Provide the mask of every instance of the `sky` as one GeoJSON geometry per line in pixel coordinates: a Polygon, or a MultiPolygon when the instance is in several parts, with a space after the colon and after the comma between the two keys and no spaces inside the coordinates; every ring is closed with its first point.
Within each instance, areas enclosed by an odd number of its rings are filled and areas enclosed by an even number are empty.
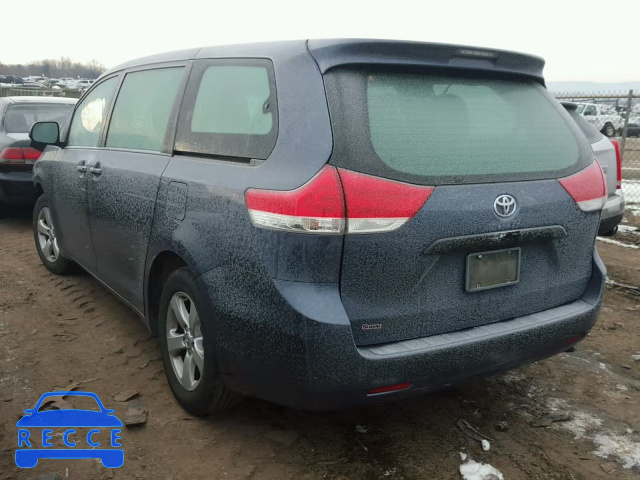
{"type": "Polygon", "coordinates": [[[608,2],[589,0],[540,0],[535,2],[518,0],[425,0],[421,1],[341,0],[292,1],[286,0],[180,0],[168,1],[126,0],[92,1],[52,6],[50,0],[29,0],[29,33],[25,33],[24,22],[2,22],[3,41],[0,47],[0,63],[19,63],[63,56],[82,61],[97,60],[109,67],[142,56],[173,50],[212,45],[308,38],[379,38],[462,44],[519,51],[542,56],[546,61],[545,76],[548,81],[574,81],[617,82],[640,81],[640,0],[619,0],[608,2]]]}

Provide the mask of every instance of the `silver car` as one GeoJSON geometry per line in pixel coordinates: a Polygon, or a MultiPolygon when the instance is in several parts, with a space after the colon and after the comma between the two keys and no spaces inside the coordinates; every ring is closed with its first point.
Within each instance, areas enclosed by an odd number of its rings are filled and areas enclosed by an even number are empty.
{"type": "Polygon", "coordinates": [[[594,154],[605,174],[607,193],[607,201],[602,211],[602,215],[598,235],[613,235],[617,232],[618,226],[624,216],[625,202],[624,195],[621,189],[621,156],[618,143],[614,140],[610,140],[589,123],[584,117],[577,112],[578,104],[567,102],[561,102],[580,128],[591,145],[594,154]]]}

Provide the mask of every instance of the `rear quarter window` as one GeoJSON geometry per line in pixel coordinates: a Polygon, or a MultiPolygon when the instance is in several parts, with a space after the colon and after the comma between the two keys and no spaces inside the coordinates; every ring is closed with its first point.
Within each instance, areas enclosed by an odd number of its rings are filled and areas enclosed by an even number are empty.
{"type": "Polygon", "coordinates": [[[180,153],[190,153],[214,157],[250,159],[267,159],[275,145],[278,125],[276,92],[272,65],[270,61],[259,59],[203,60],[196,63],[190,78],[181,111],[175,145],[175,150],[180,153]]]}
{"type": "Polygon", "coordinates": [[[349,69],[338,69],[325,75],[335,144],[331,163],[361,172],[407,182],[430,185],[551,178],[578,171],[582,155],[575,127],[542,86],[532,81],[349,69]]]}

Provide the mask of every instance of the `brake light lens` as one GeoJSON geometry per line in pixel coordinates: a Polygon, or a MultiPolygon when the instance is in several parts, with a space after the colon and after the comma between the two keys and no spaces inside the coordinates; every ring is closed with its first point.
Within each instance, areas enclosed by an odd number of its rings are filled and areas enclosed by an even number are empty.
{"type": "Polygon", "coordinates": [[[32,148],[22,148],[23,153],[25,160],[30,160],[35,161],[39,159],[41,155],[41,152],[32,148]]]}
{"type": "Polygon", "coordinates": [[[313,178],[303,186],[291,191],[275,191],[255,189],[248,189],[245,193],[246,204],[253,224],[258,227],[302,233],[321,234],[353,234],[389,232],[400,228],[421,209],[433,191],[433,187],[424,187],[406,184],[336,168],[327,165],[313,178]]]}
{"type": "Polygon", "coordinates": [[[588,212],[600,210],[603,208],[606,202],[606,187],[603,172],[598,162],[595,160],[590,166],[568,177],[563,178],[558,180],[569,194],[576,202],[579,208],[583,211],[588,212]]]}
{"type": "Polygon", "coordinates": [[[32,163],[36,161],[42,153],[32,148],[9,147],[4,149],[0,153],[0,163],[14,163],[19,164],[32,163]]]}
{"type": "Polygon", "coordinates": [[[334,167],[325,167],[314,177],[304,185],[295,190],[289,191],[278,191],[254,189],[248,189],[245,193],[245,199],[250,217],[254,225],[264,228],[304,233],[321,234],[339,234],[344,233],[344,210],[343,195],[337,171],[334,167]]]}
{"type": "Polygon", "coordinates": [[[347,221],[347,233],[374,233],[392,231],[398,229],[414,216],[422,208],[434,189],[433,187],[427,187],[417,186],[370,176],[342,169],[338,169],[345,197],[347,221]]]}
{"type": "Polygon", "coordinates": [[[617,165],[617,178],[616,189],[621,189],[622,177],[622,163],[621,152],[620,147],[618,141],[614,140],[610,141],[612,142],[615,148],[617,165]]]}

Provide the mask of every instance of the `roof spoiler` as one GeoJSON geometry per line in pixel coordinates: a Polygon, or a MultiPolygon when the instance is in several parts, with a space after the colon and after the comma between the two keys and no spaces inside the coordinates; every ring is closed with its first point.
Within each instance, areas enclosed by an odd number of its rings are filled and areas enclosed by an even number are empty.
{"type": "Polygon", "coordinates": [[[377,64],[381,65],[426,66],[467,69],[501,73],[528,77],[544,85],[543,70],[545,62],[541,57],[507,51],[455,45],[430,43],[385,40],[345,39],[343,40],[308,40],[307,47],[323,74],[336,66],[377,64]]]}

